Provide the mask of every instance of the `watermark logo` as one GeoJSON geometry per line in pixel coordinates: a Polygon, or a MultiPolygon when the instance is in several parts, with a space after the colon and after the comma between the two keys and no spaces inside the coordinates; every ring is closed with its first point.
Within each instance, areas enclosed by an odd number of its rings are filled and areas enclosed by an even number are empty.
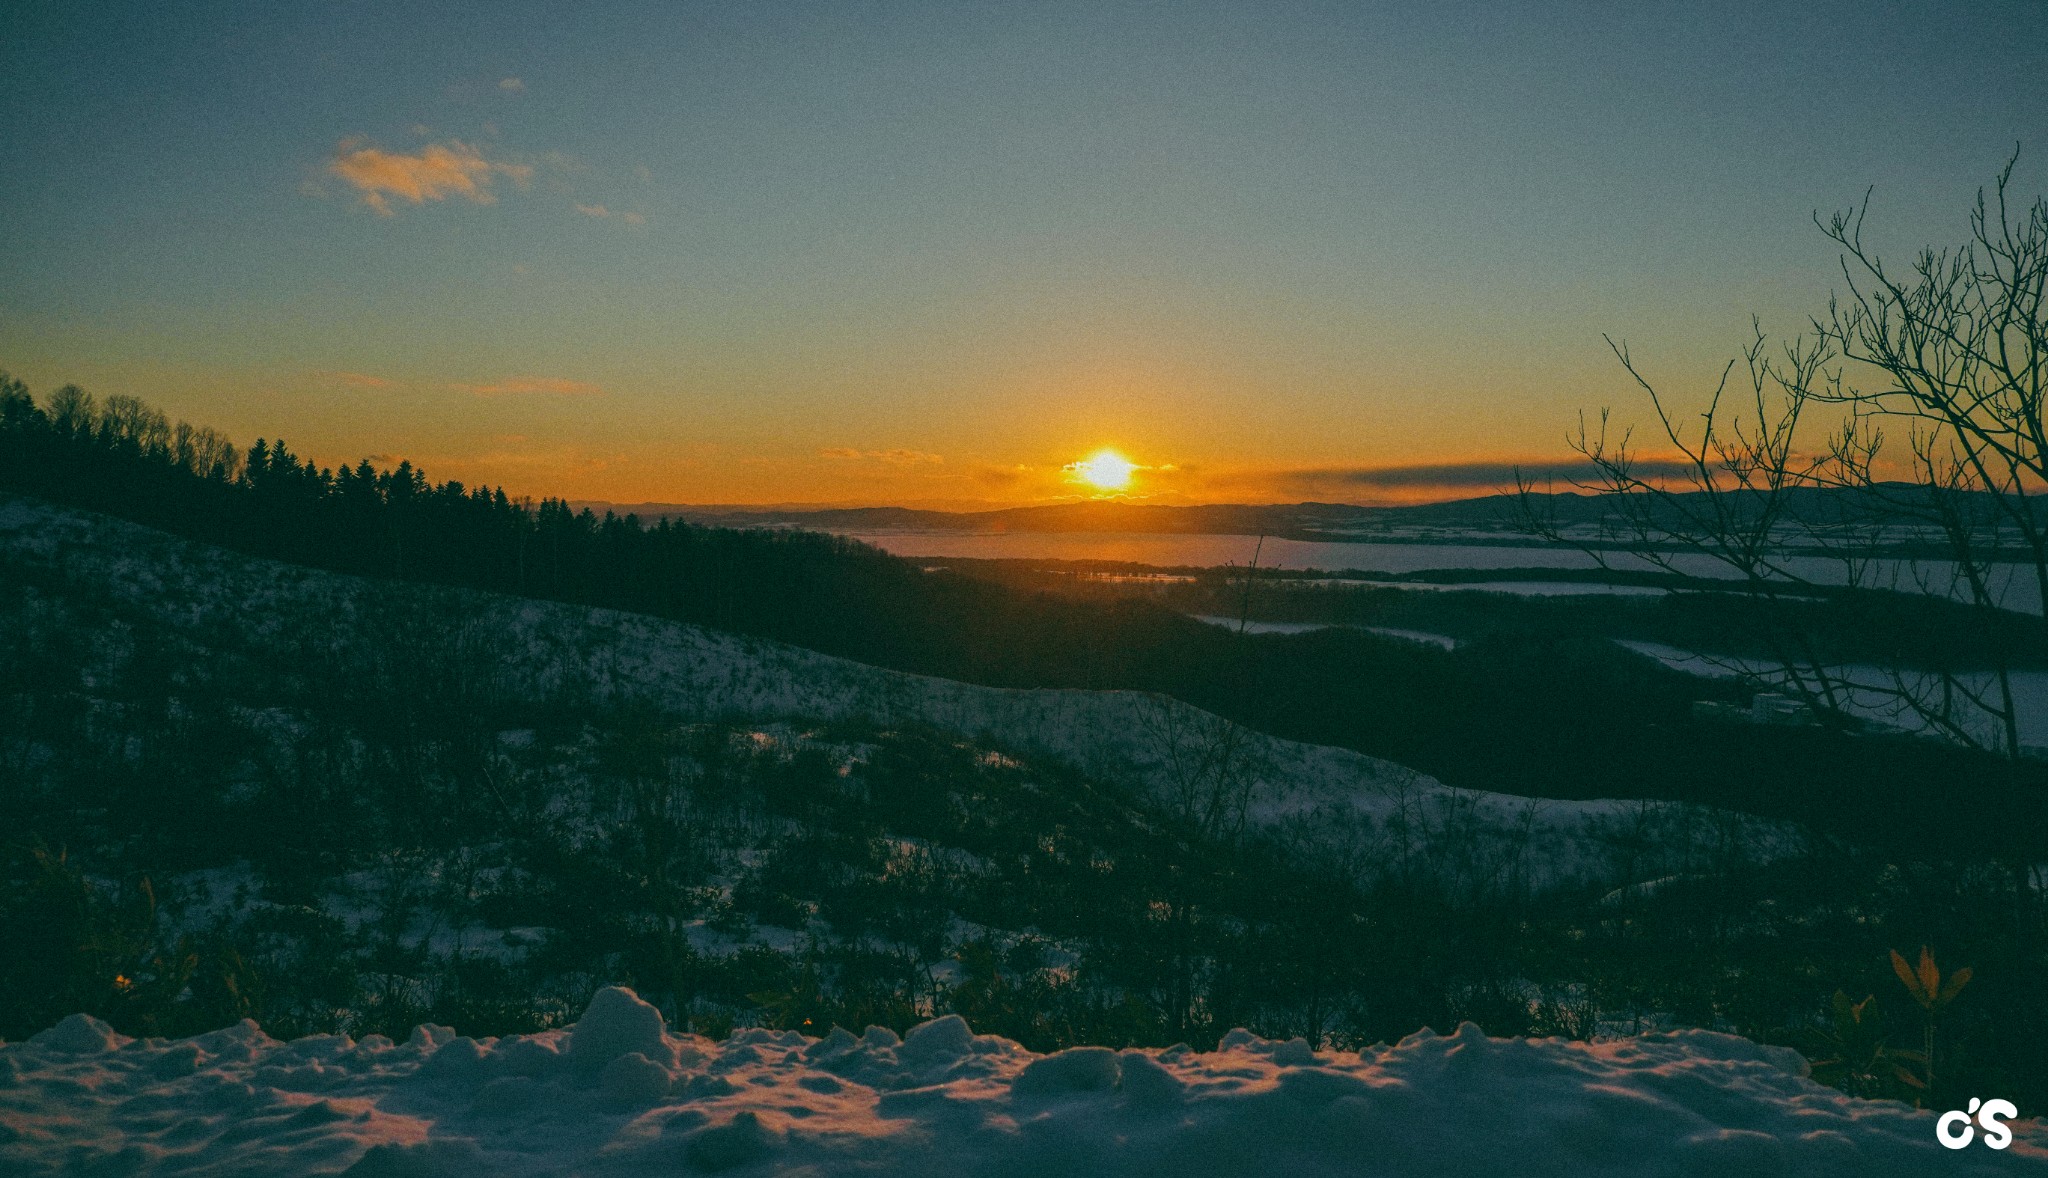
{"type": "Polygon", "coordinates": [[[1972,1144],[1981,1125],[1985,1146],[1998,1150],[2006,1149],[2013,1141],[2013,1133],[2005,1122],[2018,1118],[2018,1109],[2012,1102],[2000,1099],[1985,1101],[1972,1097],[1966,1110],[1951,1110],[1941,1115],[1936,1124],[1936,1136],[1941,1145],[1952,1150],[1961,1150],[1972,1144]]]}

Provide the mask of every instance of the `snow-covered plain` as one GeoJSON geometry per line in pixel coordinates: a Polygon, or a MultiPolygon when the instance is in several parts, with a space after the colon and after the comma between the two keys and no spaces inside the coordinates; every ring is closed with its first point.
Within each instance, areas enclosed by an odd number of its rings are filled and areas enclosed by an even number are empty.
{"type": "Polygon", "coordinates": [[[1686,1031],[1599,1042],[1488,1038],[1469,1023],[1446,1037],[1422,1031],[1384,1049],[1344,1055],[1233,1032],[1214,1053],[1080,1047],[1042,1057],[948,1015],[897,1035],[744,1030],[721,1042],[667,1033],[658,1012],[625,989],[601,990],[573,1028],[533,1035],[474,1041],[444,1027],[419,1027],[404,1044],[324,1035],[280,1043],[249,1022],[188,1040],[129,1040],[83,1014],[0,1052],[0,1169],[10,1174],[445,1175],[752,1173],[939,1175],[1670,1175],[1809,1176],[2048,1173],[2048,1130],[2018,1122],[2010,1149],[1938,1146],[1934,1115],[1895,1103],[1859,1101],[1807,1080],[1797,1054],[1714,1032],[1686,1031]]]}

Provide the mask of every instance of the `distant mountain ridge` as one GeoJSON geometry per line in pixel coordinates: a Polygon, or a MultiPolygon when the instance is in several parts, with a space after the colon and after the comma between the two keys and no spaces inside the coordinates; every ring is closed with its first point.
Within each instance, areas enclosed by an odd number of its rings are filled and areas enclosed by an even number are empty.
{"type": "MultiPolygon", "coordinates": [[[[1363,540],[1420,529],[1458,529],[1541,543],[1521,525],[1524,504],[1517,494],[1496,494],[1472,498],[1401,506],[1371,506],[1335,503],[1167,505],[1105,499],[976,511],[953,511],[889,506],[809,508],[789,505],[751,506],[571,501],[572,508],[639,516],[641,520],[678,519],[701,525],[744,528],[791,527],[830,532],[905,531],[996,533],[1098,532],[1209,535],[1260,535],[1311,541],[1363,540]]],[[[1812,521],[1904,522],[1925,506],[1926,489],[1903,483],[1879,485],[1875,494],[1864,490],[1800,489],[1789,493],[1799,516],[1812,521]]],[[[1530,503],[1552,526],[1569,527],[1620,521],[1616,495],[1567,492],[1533,493],[1530,503]]],[[[1679,504],[1703,498],[1700,492],[1676,495],[1679,504]]]]}
{"type": "Polygon", "coordinates": [[[638,516],[644,520],[667,518],[724,527],[790,526],[825,531],[937,531],[997,533],[1111,532],[1232,535],[1268,535],[1301,539],[1342,539],[1346,534],[1407,525],[1475,527],[1511,531],[1515,497],[1498,495],[1469,500],[1402,507],[1376,507],[1314,502],[1268,505],[1233,504],[1182,506],[1099,500],[965,512],[897,507],[831,508],[750,507],[726,505],[575,503],[571,506],[638,516]]]}

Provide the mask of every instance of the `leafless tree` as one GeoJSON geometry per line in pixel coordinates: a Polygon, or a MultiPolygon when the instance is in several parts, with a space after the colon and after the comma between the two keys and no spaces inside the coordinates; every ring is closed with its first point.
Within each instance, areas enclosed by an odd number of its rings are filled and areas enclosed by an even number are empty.
{"type": "Polygon", "coordinates": [[[1750,598],[1776,683],[1829,716],[1872,710],[1977,746],[2017,757],[2023,751],[2009,653],[1994,649],[1988,666],[1880,666],[1853,673],[1835,665],[1777,605],[1842,586],[1903,589],[1957,600],[1989,619],[2028,606],[2023,588],[2048,602],[2048,519],[2035,504],[2048,482],[2048,303],[2048,197],[2017,208],[2011,188],[2016,152],[1971,211],[1969,240],[1957,247],[1923,250],[1903,271],[1887,263],[1864,236],[1872,196],[1815,223],[1840,249],[1844,288],[1802,334],[1774,347],[1760,326],[1695,412],[1682,409],[1646,377],[1623,343],[1608,344],[1650,401],[1658,429],[1648,460],[1631,430],[1616,428],[1605,410],[1590,424],[1583,416],[1571,444],[1594,471],[1575,487],[1600,494],[1607,514],[1590,535],[1554,515],[1554,501],[1521,483],[1523,525],[1542,536],[1583,544],[1604,567],[1627,566],[1724,579],[1750,598]]]}
{"type": "Polygon", "coordinates": [[[1137,724],[1158,761],[1160,798],[1184,831],[1203,840],[1233,841],[1243,833],[1260,782],[1268,770],[1261,738],[1239,724],[1164,696],[1150,698],[1136,713],[1137,724]]]}

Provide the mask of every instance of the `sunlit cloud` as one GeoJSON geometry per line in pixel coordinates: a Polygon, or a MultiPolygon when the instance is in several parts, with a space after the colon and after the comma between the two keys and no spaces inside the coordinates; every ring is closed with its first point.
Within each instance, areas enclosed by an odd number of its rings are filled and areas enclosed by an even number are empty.
{"type": "Polygon", "coordinates": [[[599,219],[606,219],[612,215],[609,209],[601,204],[590,205],[576,204],[574,209],[583,215],[599,219]]]}
{"type": "Polygon", "coordinates": [[[646,224],[646,218],[641,214],[631,211],[620,214],[620,220],[625,224],[633,226],[641,226],[646,224]]]}
{"type": "Polygon", "coordinates": [[[590,383],[558,378],[514,378],[499,382],[487,384],[455,383],[448,386],[452,389],[480,396],[533,395],[576,396],[601,396],[604,391],[600,386],[590,383]]]}
{"type": "Polygon", "coordinates": [[[515,76],[502,78],[498,84],[500,90],[509,93],[516,93],[525,91],[525,84],[521,78],[515,76]]]}
{"type": "Polygon", "coordinates": [[[1031,477],[1031,469],[1022,464],[1008,466],[986,465],[979,467],[972,472],[972,478],[990,488],[1005,491],[1015,488],[1031,477]]]}
{"type": "Polygon", "coordinates": [[[944,458],[939,454],[904,448],[880,450],[863,450],[847,447],[830,447],[819,451],[820,456],[829,459],[847,461],[874,461],[889,465],[904,466],[944,463],[944,458]]]}
{"type": "Polygon", "coordinates": [[[1063,470],[1069,482],[1086,486],[1098,492],[1120,491],[1128,488],[1135,473],[1146,468],[1131,461],[1113,449],[1103,449],[1086,458],[1065,464],[1063,470]]]}
{"type": "Polygon", "coordinates": [[[1138,491],[1136,476],[1143,474],[1150,483],[1155,475],[1168,475],[1178,472],[1179,468],[1172,464],[1153,465],[1136,462],[1112,448],[1103,448],[1079,460],[1066,463],[1059,468],[1062,482],[1067,485],[1083,487],[1095,495],[1138,491]]]}
{"type": "Polygon", "coordinates": [[[478,148],[456,140],[428,145],[415,154],[385,151],[360,139],[344,140],[329,166],[329,172],[352,186],[371,209],[383,216],[393,215],[393,200],[416,205],[458,196],[480,204],[494,203],[496,197],[490,189],[495,178],[502,176],[523,187],[534,173],[530,166],[487,159],[478,148]]]}

